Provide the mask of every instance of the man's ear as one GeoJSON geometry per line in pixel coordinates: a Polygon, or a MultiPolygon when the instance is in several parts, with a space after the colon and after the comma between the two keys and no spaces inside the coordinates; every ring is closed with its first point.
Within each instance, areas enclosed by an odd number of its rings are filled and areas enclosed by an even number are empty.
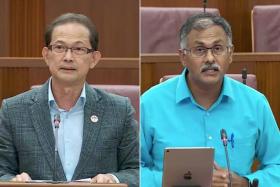
{"type": "Polygon", "coordinates": [[[47,47],[43,47],[42,52],[42,56],[47,66],[48,66],[48,55],[49,51],[47,47]]]}
{"type": "Polygon", "coordinates": [[[233,60],[234,47],[233,45],[230,49],[229,54],[229,63],[231,64],[233,60]]]}
{"type": "Polygon", "coordinates": [[[97,64],[100,60],[101,58],[101,53],[98,51],[94,51],[92,54],[92,58],[90,64],[90,69],[93,69],[97,64]]]}
{"type": "Polygon", "coordinates": [[[186,66],[186,50],[180,49],[179,48],[178,52],[180,59],[180,61],[185,68],[186,66]]]}

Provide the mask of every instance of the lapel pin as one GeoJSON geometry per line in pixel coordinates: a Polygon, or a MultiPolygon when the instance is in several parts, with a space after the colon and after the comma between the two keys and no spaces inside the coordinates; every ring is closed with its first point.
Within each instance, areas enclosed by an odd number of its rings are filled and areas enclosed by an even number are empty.
{"type": "Polygon", "coordinates": [[[91,117],[91,121],[94,123],[98,122],[98,117],[96,115],[92,115],[91,117]]]}

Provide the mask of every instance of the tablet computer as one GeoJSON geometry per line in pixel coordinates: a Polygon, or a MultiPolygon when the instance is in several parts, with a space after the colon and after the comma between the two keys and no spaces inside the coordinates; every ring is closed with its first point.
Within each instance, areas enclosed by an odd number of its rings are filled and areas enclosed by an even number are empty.
{"type": "Polygon", "coordinates": [[[164,156],[163,175],[162,186],[165,187],[211,187],[213,173],[214,153],[214,148],[204,147],[182,147],[178,148],[174,147],[164,149],[164,156]]]}

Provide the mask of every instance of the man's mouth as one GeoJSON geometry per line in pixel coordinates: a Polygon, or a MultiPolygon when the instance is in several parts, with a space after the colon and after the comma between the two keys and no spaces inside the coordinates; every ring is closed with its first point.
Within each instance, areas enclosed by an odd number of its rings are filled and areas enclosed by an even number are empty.
{"type": "Polygon", "coordinates": [[[214,72],[219,71],[219,68],[217,67],[205,67],[207,68],[203,68],[202,71],[203,72],[209,71],[214,72]]]}
{"type": "Polygon", "coordinates": [[[62,67],[59,69],[69,71],[73,71],[77,69],[69,67],[68,67],[62,67]]]}

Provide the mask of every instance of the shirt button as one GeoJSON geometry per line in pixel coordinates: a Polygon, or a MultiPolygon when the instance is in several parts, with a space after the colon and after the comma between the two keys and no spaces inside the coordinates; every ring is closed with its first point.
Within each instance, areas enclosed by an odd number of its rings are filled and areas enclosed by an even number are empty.
{"type": "Polygon", "coordinates": [[[208,136],[208,139],[211,140],[212,140],[212,136],[208,136]]]}
{"type": "Polygon", "coordinates": [[[208,112],[205,114],[208,116],[210,116],[210,113],[208,112]]]}

